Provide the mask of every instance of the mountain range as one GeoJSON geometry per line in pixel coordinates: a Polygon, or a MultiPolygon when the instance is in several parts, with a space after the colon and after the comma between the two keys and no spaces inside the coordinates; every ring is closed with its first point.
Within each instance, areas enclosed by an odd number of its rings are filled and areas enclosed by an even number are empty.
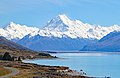
{"type": "Polygon", "coordinates": [[[44,28],[31,27],[24,25],[16,24],[12,22],[3,28],[0,28],[0,35],[8,39],[18,43],[28,48],[39,51],[42,50],[46,51],[47,49],[48,51],[55,50],[79,50],[83,48],[85,49],[86,51],[85,46],[96,43],[100,42],[105,36],[112,32],[116,31],[120,31],[120,27],[119,25],[107,26],[103,26],[97,25],[99,26],[88,24],[89,23],[84,23],[78,20],[73,20],[69,19],[66,15],[62,14],[64,15],[59,15],[55,17],[46,23],[46,25],[42,27],[44,28]]]}

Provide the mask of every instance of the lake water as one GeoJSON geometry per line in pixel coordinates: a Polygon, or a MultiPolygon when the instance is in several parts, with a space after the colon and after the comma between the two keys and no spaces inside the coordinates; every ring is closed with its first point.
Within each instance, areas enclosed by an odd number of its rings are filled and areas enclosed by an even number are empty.
{"type": "Polygon", "coordinates": [[[58,53],[56,54],[51,54],[53,55],[61,58],[65,58],[63,59],[48,59],[32,60],[25,60],[22,62],[33,63],[34,63],[42,65],[60,66],[68,66],[72,69],[79,71],[82,69],[83,70],[87,73],[88,76],[103,77],[108,76],[112,78],[120,78],[120,55],[118,54],[114,54],[98,53],[58,53]]]}

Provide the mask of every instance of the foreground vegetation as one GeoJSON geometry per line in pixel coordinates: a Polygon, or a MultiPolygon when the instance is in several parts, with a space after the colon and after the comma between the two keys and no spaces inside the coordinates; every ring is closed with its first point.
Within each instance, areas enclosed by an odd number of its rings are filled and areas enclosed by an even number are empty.
{"type": "Polygon", "coordinates": [[[11,77],[12,78],[90,78],[88,77],[77,75],[72,75],[72,73],[76,72],[74,71],[69,69],[69,67],[54,66],[49,66],[41,65],[26,63],[24,63],[16,61],[0,61],[0,66],[3,67],[10,67],[17,68],[20,72],[20,73],[16,75],[11,77]]]}
{"type": "Polygon", "coordinates": [[[3,76],[7,74],[11,73],[11,71],[0,66],[0,76],[3,76]]]}

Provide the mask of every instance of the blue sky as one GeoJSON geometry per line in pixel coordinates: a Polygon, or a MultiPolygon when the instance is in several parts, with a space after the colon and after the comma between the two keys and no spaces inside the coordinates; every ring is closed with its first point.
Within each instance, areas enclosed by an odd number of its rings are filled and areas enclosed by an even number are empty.
{"type": "Polygon", "coordinates": [[[16,23],[24,24],[30,26],[42,27],[47,21],[56,16],[60,14],[65,14],[69,17],[73,19],[78,19],[84,22],[97,25],[109,26],[115,24],[119,24],[120,26],[120,0],[0,0],[0,26],[3,26],[7,24],[12,21],[16,23]]]}

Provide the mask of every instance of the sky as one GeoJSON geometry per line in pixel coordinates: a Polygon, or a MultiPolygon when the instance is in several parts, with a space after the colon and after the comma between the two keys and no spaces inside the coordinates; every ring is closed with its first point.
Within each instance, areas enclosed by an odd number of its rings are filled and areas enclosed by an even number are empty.
{"type": "Polygon", "coordinates": [[[51,19],[60,14],[65,14],[71,19],[77,19],[83,22],[96,25],[109,26],[116,24],[120,25],[120,0],[0,0],[0,26],[2,27],[5,25],[10,23],[11,22],[19,23],[20,24],[24,24],[28,26],[33,26],[41,28],[42,27],[51,19]]]}

